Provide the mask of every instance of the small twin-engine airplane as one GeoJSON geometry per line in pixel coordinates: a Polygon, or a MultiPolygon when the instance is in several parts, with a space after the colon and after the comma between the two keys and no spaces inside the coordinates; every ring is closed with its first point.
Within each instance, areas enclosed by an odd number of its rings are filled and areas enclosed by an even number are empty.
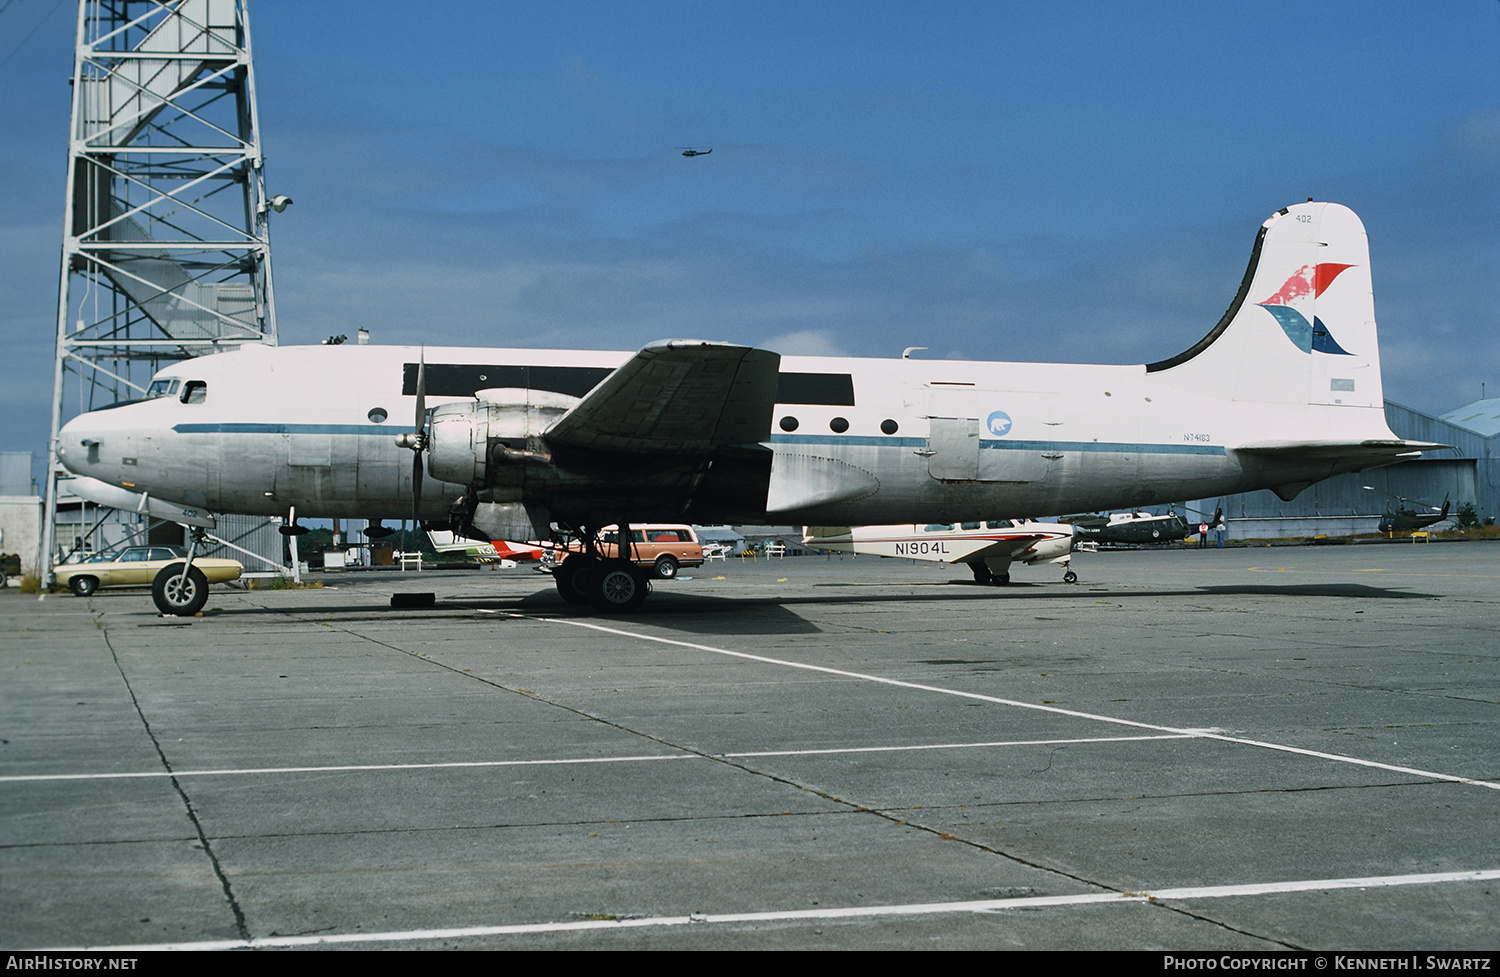
{"type": "Polygon", "coordinates": [[[1029,521],[993,520],[984,522],[848,527],[804,527],[804,543],[814,548],[839,552],[967,564],[977,583],[1009,584],[1009,566],[1016,561],[1031,565],[1048,562],[1064,566],[1064,583],[1076,583],[1077,575],[1070,565],[1075,529],[1072,525],[1029,521]]]}
{"type": "MultiPolygon", "coordinates": [[[[379,519],[413,516],[478,539],[547,540],[553,523],[578,533],[588,544],[554,571],[559,591],[613,612],[637,609],[648,594],[647,574],[628,560],[603,558],[597,543],[602,526],[649,522],[853,525],[941,522],[1141,506],[1269,488],[1286,500],[1322,478],[1415,457],[1430,444],[1399,440],[1385,421],[1366,233],[1356,215],[1337,204],[1308,202],[1280,210],[1263,223],[1237,295],[1219,323],[1191,349],[1155,363],[1123,366],[781,356],[763,348],[694,340],[655,341],[634,353],[511,349],[428,349],[351,345],[243,349],[168,365],[155,376],[145,400],[82,414],[62,428],[56,456],[71,471],[192,511],[379,519]],[[398,435],[398,417],[415,417],[414,428],[398,435]]],[[[181,614],[196,611],[193,573],[183,568],[167,592],[181,614]]]]}

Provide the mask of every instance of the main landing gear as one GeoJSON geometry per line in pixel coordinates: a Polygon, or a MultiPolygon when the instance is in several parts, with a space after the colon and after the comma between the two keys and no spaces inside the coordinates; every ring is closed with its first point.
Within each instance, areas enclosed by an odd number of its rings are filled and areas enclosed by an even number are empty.
{"type": "MultiPolygon", "coordinates": [[[[1008,571],[994,572],[983,561],[969,564],[976,583],[985,584],[1008,585],[1010,581],[1010,575],[1008,571]]],[[[1064,571],[1063,580],[1064,584],[1075,584],[1079,580],[1078,575],[1071,567],[1068,562],[1062,563],[1064,571]]]]}
{"type": "Polygon", "coordinates": [[[975,582],[981,584],[994,584],[1002,586],[1010,584],[1010,575],[1008,570],[996,573],[990,569],[988,565],[983,562],[970,563],[970,568],[973,574],[975,582]]]}
{"type": "MultiPolygon", "coordinates": [[[[584,552],[570,554],[552,570],[559,594],[565,601],[575,604],[591,604],[598,612],[615,614],[632,613],[641,607],[649,593],[651,569],[641,567],[626,559],[605,556],[601,553],[596,531],[587,531],[583,534],[584,552]]],[[[629,526],[621,524],[617,539],[630,539],[629,526]]]]}

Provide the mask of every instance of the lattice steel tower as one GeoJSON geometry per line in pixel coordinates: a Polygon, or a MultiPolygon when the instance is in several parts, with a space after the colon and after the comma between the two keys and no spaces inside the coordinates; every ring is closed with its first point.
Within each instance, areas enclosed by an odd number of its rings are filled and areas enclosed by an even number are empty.
{"type": "Polygon", "coordinates": [[[266,198],[246,0],[79,0],[59,296],[47,504],[40,559],[44,581],[55,556],[58,430],[70,414],[141,396],[152,374],[167,361],[277,341],[267,218],[286,198],[266,198]]]}

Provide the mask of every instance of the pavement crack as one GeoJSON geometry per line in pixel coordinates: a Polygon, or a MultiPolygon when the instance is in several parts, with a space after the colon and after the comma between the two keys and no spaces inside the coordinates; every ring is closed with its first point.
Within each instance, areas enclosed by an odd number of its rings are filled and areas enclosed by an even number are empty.
{"type": "Polygon", "coordinates": [[[241,939],[248,941],[250,936],[245,915],[235,896],[230,882],[206,833],[190,798],[173,770],[172,766],[147,718],[113,645],[107,628],[103,628],[103,639],[124,684],[131,703],[163,767],[167,771],[171,785],[181,800],[198,839],[219,882],[227,903],[233,915],[237,931],[241,939]]]}

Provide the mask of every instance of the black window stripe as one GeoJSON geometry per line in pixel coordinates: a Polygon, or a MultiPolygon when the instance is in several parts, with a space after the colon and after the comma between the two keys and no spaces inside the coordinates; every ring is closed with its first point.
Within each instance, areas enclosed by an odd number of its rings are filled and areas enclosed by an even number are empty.
{"type": "MultiPolygon", "coordinates": [[[[612,372],[611,368],[427,363],[425,367],[426,394],[434,396],[473,396],[479,389],[518,388],[550,391],[580,398],[612,372]]],[[[404,363],[402,395],[415,396],[418,363],[404,363]]]]}
{"type": "Polygon", "coordinates": [[[855,406],[852,375],[828,373],[783,373],[779,374],[777,403],[787,404],[842,406],[855,406]]]}

